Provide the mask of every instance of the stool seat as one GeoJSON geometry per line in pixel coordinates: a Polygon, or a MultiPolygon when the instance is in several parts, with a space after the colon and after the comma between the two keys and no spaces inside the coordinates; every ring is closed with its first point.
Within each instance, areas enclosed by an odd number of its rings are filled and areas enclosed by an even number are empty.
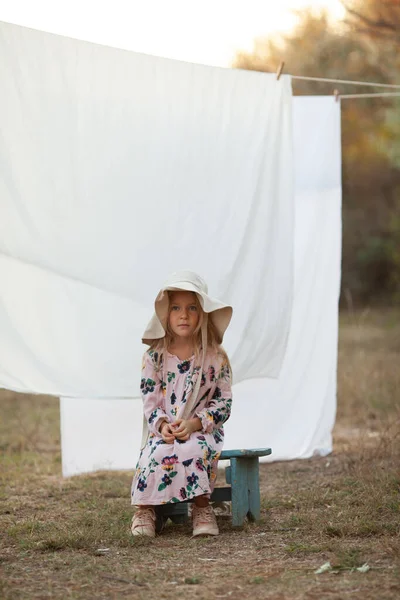
{"type": "Polygon", "coordinates": [[[258,457],[270,455],[272,452],[271,448],[258,448],[254,449],[245,449],[223,450],[220,456],[220,460],[235,458],[250,457],[258,457]]]}

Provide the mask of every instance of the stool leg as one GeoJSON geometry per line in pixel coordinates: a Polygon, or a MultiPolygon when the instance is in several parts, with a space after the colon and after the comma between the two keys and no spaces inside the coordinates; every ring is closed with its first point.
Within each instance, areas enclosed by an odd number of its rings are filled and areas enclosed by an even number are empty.
{"type": "Polygon", "coordinates": [[[259,462],[258,457],[248,459],[247,469],[248,477],[248,490],[249,496],[248,503],[249,501],[248,510],[248,519],[252,521],[259,520],[260,516],[260,499],[259,476],[259,462]]]}
{"type": "Polygon", "coordinates": [[[165,524],[165,520],[162,515],[156,512],[156,523],[155,527],[156,529],[156,533],[160,534],[161,533],[163,529],[165,524]]]}
{"type": "Polygon", "coordinates": [[[169,517],[174,524],[185,524],[189,520],[187,507],[186,509],[186,513],[176,514],[170,515],[170,517],[169,517]]]}
{"type": "Polygon", "coordinates": [[[247,459],[243,459],[231,458],[231,470],[230,474],[231,478],[232,506],[232,525],[235,527],[242,526],[249,509],[249,500],[247,476],[247,459]]]}
{"type": "Polygon", "coordinates": [[[155,506],[155,509],[157,517],[162,519],[165,524],[169,517],[173,523],[178,524],[186,523],[188,520],[188,504],[184,502],[177,503],[173,503],[155,506]]]}

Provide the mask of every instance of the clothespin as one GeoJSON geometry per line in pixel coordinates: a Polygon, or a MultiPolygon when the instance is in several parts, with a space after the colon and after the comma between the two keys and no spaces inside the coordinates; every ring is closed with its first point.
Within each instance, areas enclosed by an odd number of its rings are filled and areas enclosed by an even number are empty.
{"type": "Polygon", "coordinates": [[[279,80],[283,70],[285,64],[286,63],[282,61],[279,66],[277,72],[276,77],[277,75],[277,80],[279,80]]]}
{"type": "Polygon", "coordinates": [[[333,93],[335,97],[336,102],[338,102],[340,98],[339,90],[335,89],[333,93]]]}

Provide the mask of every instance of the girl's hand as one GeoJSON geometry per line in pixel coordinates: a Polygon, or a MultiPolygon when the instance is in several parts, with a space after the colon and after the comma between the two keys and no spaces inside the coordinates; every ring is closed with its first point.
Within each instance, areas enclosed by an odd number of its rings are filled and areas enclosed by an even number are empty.
{"type": "Polygon", "coordinates": [[[183,441],[187,441],[193,432],[201,430],[202,428],[201,420],[197,417],[187,420],[183,419],[177,419],[172,425],[172,430],[175,437],[183,441]]]}
{"type": "Polygon", "coordinates": [[[163,421],[160,428],[160,434],[164,442],[168,444],[173,444],[175,440],[174,435],[171,424],[167,421],[163,421]]]}

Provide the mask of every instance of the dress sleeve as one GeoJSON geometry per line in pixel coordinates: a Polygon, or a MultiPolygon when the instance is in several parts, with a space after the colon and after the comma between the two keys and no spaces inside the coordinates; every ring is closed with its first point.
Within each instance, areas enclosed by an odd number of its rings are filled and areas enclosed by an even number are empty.
{"type": "Polygon", "coordinates": [[[196,414],[201,420],[203,432],[210,433],[216,429],[220,428],[230,417],[232,400],[231,385],[231,372],[228,364],[225,359],[221,364],[217,379],[215,390],[212,397],[208,402],[207,406],[196,414]]]}
{"type": "Polygon", "coordinates": [[[158,434],[161,421],[165,420],[170,421],[163,407],[163,397],[161,380],[158,373],[155,368],[152,356],[147,351],[143,358],[141,385],[141,392],[143,403],[143,409],[145,417],[147,420],[149,429],[151,433],[158,434]]]}

